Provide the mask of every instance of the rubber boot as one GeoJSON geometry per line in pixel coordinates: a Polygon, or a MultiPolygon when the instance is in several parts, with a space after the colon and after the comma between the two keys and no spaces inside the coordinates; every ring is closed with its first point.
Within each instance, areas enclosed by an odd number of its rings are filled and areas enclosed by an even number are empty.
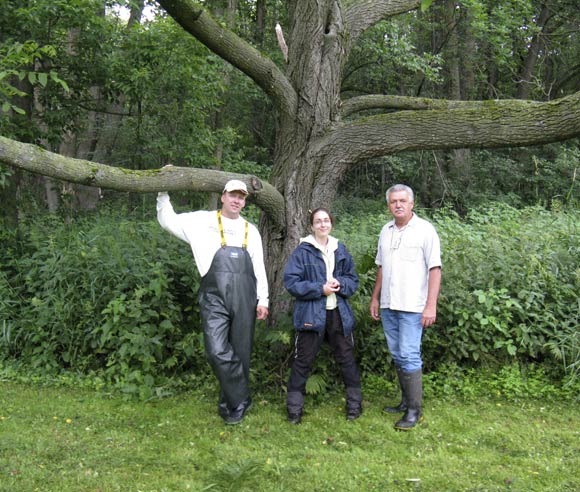
{"type": "Polygon", "coordinates": [[[411,373],[404,373],[402,378],[404,391],[407,398],[407,405],[408,407],[402,419],[395,423],[395,429],[400,430],[410,430],[423,420],[422,407],[422,371],[420,368],[419,370],[411,373]]]}
{"type": "Polygon", "coordinates": [[[401,390],[401,401],[398,405],[394,407],[388,406],[384,407],[383,411],[389,413],[404,413],[407,409],[407,400],[402,380],[404,373],[400,367],[396,367],[397,374],[401,390]]]}
{"type": "Polygon", "coordinates": [[[355,420],[361,416],[362,412],[362,395],[361,388],[349,387],[346,390],[346,416],[347,420],[355,420]]]}
{"type": "Polygon", "coordinates": [[[301,392],[297,391],[292,391],[287,393],[287,420],[291,423],[296,425],[300,423],[302,417],[304,402],[304,396],[301,392]]]}
{"type": "Polygon", "coordinates": [[[226,402],[224,393],[220,391],[220,397],[218,401],[218,415],[223,418],[222,419],[226,420],[229,415],[229,409],[226,402]]]}

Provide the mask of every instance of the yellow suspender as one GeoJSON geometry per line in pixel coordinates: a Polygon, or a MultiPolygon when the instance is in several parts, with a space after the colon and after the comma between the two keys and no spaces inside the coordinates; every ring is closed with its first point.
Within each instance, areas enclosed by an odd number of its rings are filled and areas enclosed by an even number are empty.
{"type": "MultiPolygon", "coordinates": [[[[218,225],[220,234],[221,242],[221,247],[225,247],[226,243],[221,216],[221,210],[217,210],[218,225]]],[[[244,238],[242,246],[243,249],[247,249],[248,241],[248,237],[249,225],[247,221],[244,221],[245,225],[244,238]]]]}

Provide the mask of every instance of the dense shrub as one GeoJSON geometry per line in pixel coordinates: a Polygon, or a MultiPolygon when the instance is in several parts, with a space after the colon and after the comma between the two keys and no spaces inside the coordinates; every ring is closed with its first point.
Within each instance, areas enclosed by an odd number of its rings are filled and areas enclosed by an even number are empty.
{"type": "MultiPolygon", "coordinates": [[[[105,383],[145,398],[161,394],[182,383],[205,382],[211,371],[205,360],[196,296],[199,280],[188,246],[163,232],[155,221],[137,221],[119,213],[103,213],[69,222],[52,215],[21,225],[17,235],[4,229],[1,250],[3,260],[0,269],[0,359],[18,361],[30,369],[50,373],[66,370],[98,375],[105,383]]],[[[439,211],[431,217],[442,239],[444,271],[437,324],[426,331],[423,345],[427,372],[440,367],[458,367],[462,371],[480,367],[495,368],[532,365],[540,366],[553,377],[561,378],[566,371],[572,376],[579,374],[580,278],[580,213],[548,210],[536,207],[519,210],[500,204],[491,204],[460,217],[450,211],[439,211]]],[[[357,349],[363,376],[393,374],[380,323],[372,321],[367,311],[376,273],[374,258],[379,230],[390,219],[386,213],[352,214],[342,209],[338,215],[336,235],[347,244],[354,257],[362,285],[351,301],[357,318],[357,349]]],[[[254,387],[284,387],[290,360],[293,332],[290,315],[278,313],[278,327],[268,330],[261,322],[256,332],[253,371],[254,387]]],[[[319,359],[308,389],[312,393],[320,393],[340,379],[331,357],[326,352],[319,359]]]]}
{"type": "MultiPolygon", "coordinates": [[[[580,304],[578,294],[580,290],[580,215],[576,212],[549,212],[539,206],[518,210],[503,204],[497,203],[471,211],[464,219],[449,211],[439,211],[431,218],[441,236],[444,268],[437,324],[425,332],[423,347],[427,369],[443,364],[457,363],[466,366],[488,365],[497,367],[516,362],[527,363],[542,362],[555,374],[561,374],[566,367],[573,372],[578,359],[577,333],[580,326],[580,304]]],[[[381,338],[380,329],[369,320],[368,303],[374,282],[376,266],[369,266],[377,245],[371,244],[366,254],[362,254],[368,237],[366,226],[361,226],[362,235],[357,238],[355,231],[362,219],[354,217],[344,229],[343,238],[355,246],[362,283],[355,302],[359,319],[361,362],[369,371],[380,371],[384,366],[384,350],[376,345],[381,338]]],[[[390,217],[368,219],[377,225],[375,241],[382,226],[390,217]]]]}
{"type": "Polygon", "coordinates": [[[173,239],[155,223],[137,223],[128,218],[113,214],[103,213],[67,224],[57,216],[44,217],[21,227],[18,249],[5,250],[0,277],[0,312],[3,329],[0,340],[0,356],[17,357],[32,368],[54,372],[62,368],[85,372],[101,371],[108,381],[129,392],[140,392],[143,398],[167,384],[170,376],[181,373],[197,363],[202,355],[196,298],[198,279],[188,247],[173,239]]]}

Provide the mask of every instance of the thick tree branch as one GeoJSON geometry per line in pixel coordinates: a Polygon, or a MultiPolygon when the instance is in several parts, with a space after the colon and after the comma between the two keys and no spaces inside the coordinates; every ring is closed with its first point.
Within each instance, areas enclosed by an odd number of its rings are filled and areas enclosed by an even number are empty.
{"type": "MultiPolygon", "coordinates": [[[[342,104],[341,111],[341,116],[344,118],[358,112],[372,110],[398,111],[405,110],[441,110],[464,109],[476,109],[489,107],[490,101],[471,101],[443,100],[415,97],[387,95],[366,95],[351,98],[347,100],[342,104]]],[[[500,106],[507,105],[512,106],[513,100],[498,100],[492,102],[496,106],[500,106]]],[[[521,100],[520,102],[523,106],[543,104],[535,101],[521,100]]]]}
{"type": "Polygon", "coordinates": [[[247,184],[251,199],[258,207],[264,211],[274,226],[279,229],[284,228],[284,197],[272,186],[256,177],[207,169],[175,167],[171,166],[162,169],[139,171],[115,167],[79,159],[70,158],[49,152],[37,146],[22,143],[0,136],[0,163],[23,169],[30,172],[70,182],[119,191],[138,192],[176,191],[184,190],[214,192],[221,193],[226,181],[233,178],[240,179],[247,184]]]}
{"type": "Polygon", "coordinates": [[[494,148],[533,145],[562,141],[580,136],[580,92],[567,97],[543,103],[515,100],[475,102],[458,105],[457,109],[440,109],[428,111],[405,111],[368,117],[342,124],[318,143],[314,155],[323,155],[327,162],[341,162],[348,165],[370,158],[408,150],[467,148],[494,148]]]}
{"type": "Polygon", "coordinates": [[[422,0],[358,0],[352,2],[346,7],[344,18],[349,31],[351,40],[354,42],[361,33],[381,20],[387,19],[396,15],[414,10],[420,6],[422,0]]]}
{"type": "Polygon", "coordinates": [[[217,23],[204,8],[190,0],[158,0],[158,2],[178,24],[216,54],[227,61],[253,79],[256,83],[272,100],[278,110],[286,114],[293,114],[296,106],[297,96],[292,86],[281,70],[268,58],[264,56],[256,49],[228,29],[217,23]]]}

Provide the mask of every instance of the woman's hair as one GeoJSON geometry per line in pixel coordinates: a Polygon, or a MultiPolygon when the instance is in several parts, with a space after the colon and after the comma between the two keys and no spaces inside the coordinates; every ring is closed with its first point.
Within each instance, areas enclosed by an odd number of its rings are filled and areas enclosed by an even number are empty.
{"type": "Polygon", "coordinates": [[[319,212],[325,212],[329,216],[331,223],[331,225],[334,225],[334,218],[328,209],[327,209],[323,207],[319,207],[314,210],[310,212],[310,214],[309,221],[311,226],[314,225],[314,216],[319,212]]]}

